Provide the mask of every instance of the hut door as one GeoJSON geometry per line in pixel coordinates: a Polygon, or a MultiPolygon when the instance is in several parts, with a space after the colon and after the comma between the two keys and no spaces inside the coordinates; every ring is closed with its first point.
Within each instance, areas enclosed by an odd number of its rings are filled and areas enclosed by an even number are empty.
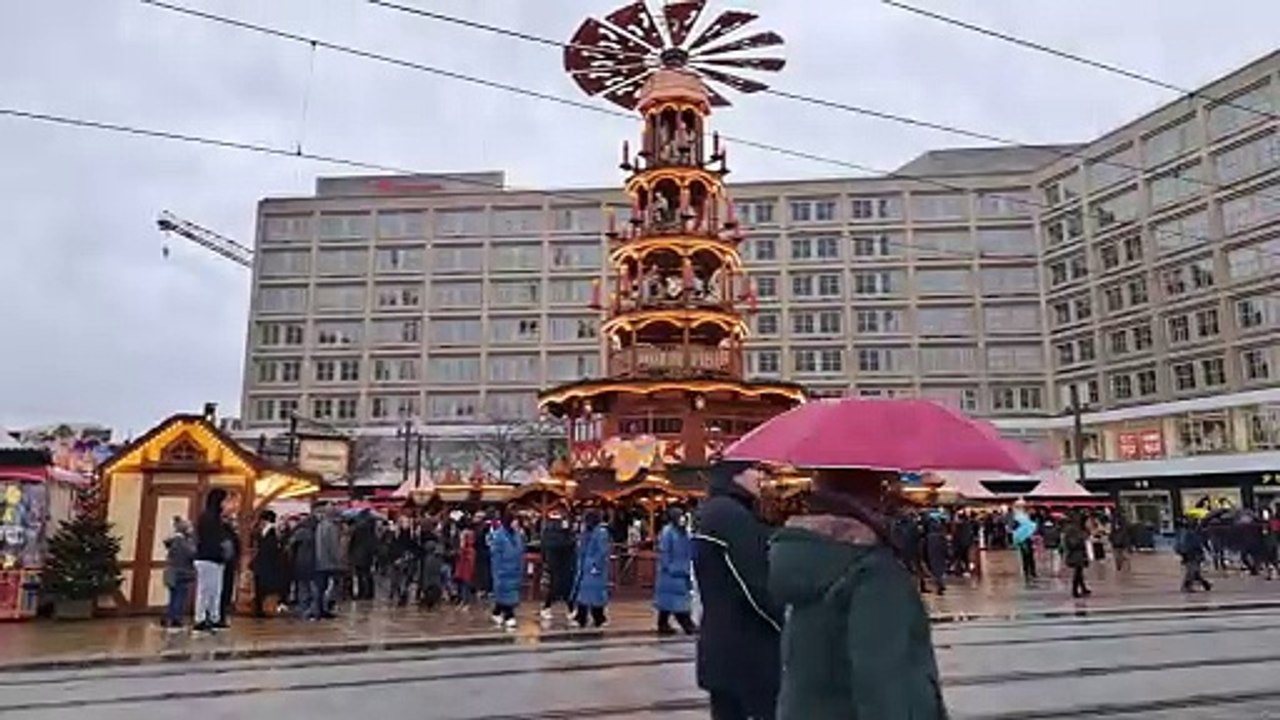
{"type": "Polygon", "coordinates": [[[140,610],[163,607],[167,600],[167,590],[163,581],[167,553],[164,542],[173,532],[173,518],[178,515],[193,523],[197,512],[198,490],[190,485],[190,476],[180,476],[181,480],[163,475],[156,475],[149,479],[142,504],[142,514],[134,578],[133,595],[134,609],[140,610]]]}

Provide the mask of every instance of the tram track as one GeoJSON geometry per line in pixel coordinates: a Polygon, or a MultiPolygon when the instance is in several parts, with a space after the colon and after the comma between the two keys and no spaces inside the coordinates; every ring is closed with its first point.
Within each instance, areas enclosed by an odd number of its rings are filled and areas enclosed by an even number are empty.
{"type": "MultiPolygon", "coordinates": [[[[251,687],[188,689],[107,697],[94,697],[0,704],[0,715],[13,712],[60,709],[80,709],[98,706],[157,703],[330,690],[370,688],[383,686],[480,680],[523,675],[604,673],[619,670],[691,664],[692,654],[609,663],[587,662],[536,667],[489,669],[451,672],[447,671],[383,677],[318,682],[268,683],[251,687]]],[[[1004,686],[1013,683],[1103,677],[1116,674],[1255,665],[1280,664],[1280,653],[1260,655],[1082,666],[1062,669],[1017,671],[943,678],[944,687],[1004,686]]],[[[562,717],[607,717],[618,712],[586,709],[584,714],[566,715],[562,717]]],[[[509,716],[537,720],[559,718],[563,715],[543,714],[509,716]]],[[[1007,719],[1040,717],[1035,715],[1009,715],[1007,719]]],[[[1085,715],[1045,715],[1044,717],[1081,717],[1085,715]]],[[[148,680],[150,676],[134,676],[129,679],[148,680]]],[[[505,716],[498,716],[492,720],[504,720],[505,716]]],[[[1280,689],[1273,693],[1280,699],[1280,689]]]]}

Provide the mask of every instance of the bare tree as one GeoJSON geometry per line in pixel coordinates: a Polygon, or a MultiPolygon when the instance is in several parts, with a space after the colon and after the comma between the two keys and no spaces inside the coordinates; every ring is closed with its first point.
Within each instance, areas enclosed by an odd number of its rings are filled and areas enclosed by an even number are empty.
{"type": "Polygon", "coordinates": [[[552,423],[533,421],[508,421],[495,424],[474,439],[472,449],[475,460],[499,482],[513,482],[520,473],[528,473],[538,466],[547,467],[554,461],[563,442],[563,432],[552,423]]]}

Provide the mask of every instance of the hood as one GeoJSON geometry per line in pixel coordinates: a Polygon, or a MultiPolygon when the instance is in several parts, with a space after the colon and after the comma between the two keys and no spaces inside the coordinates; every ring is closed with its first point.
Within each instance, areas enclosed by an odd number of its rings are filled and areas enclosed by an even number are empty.
{"type": "Polygon", "coordinates": [[[884,550],[869,527],[856,519],[833,516],[805,516],[793,518],[773,538],[770,551],[770,591],[775,601],[788,604],[799,604],[821,600],[841,579],[849,576],[875,553],[884,550]]]}
{"type": "Polygon", "coordinates": [[[219,488],[213,488],[208,493],[205,504],[205,508],[206,512],[221,513],[223,504],[226,498],[227,494],[226,490],[219,488]]]}

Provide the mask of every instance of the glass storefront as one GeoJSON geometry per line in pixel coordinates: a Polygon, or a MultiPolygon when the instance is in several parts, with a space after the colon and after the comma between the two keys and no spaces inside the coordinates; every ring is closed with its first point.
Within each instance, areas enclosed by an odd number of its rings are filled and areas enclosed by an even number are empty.
{"type": "Polygon", "coordinates": [[[1224,488],[1189,488],[1182,490],[1181,496],[1183,514],[1197,509],[1204,510],[1212,510],[1222,508],[1231,508],[1238,509],[1243,506],[1241,488],[1226,487],[1224,488]]]}
{"type": "Polygon", "coordinates": [[[1150,526],[1157,532],[1165,534],[1174,532],[1172,492],[1164,490],[1126,490],[1119,493],[1119,509],[1129,523],[1150,526]]]}

